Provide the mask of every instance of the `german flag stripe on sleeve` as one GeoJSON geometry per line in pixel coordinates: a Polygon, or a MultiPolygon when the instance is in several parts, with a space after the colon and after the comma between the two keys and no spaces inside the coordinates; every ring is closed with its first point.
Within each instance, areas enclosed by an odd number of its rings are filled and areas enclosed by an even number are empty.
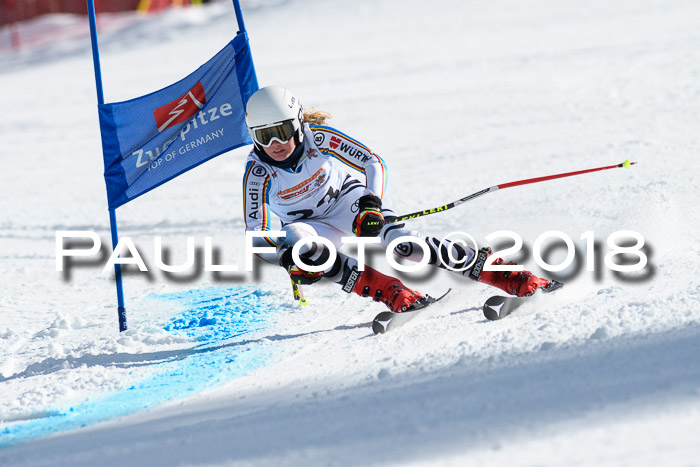
{"type": "MultiPolygon", "coordinates": [[[[381,172],[381,193],[379,196],[383,198],[387,183],[387,170],[386,165],[382,158],[376,154],[373,153],[367,146],[343,133],[331,127],[314,125],[310,125],[310,129],[334,135],[347,141],[365,150],[369,156],[375,159],[381,172]]],[[[337,152],[332,150],[332,148],[324,147],[321,151],[335,158],[346,165],[366,175],[366,170],[364,166],[361,166],[337,152]]]]}
{"type": "MultiPolygon", "coordinates": [[[[260,206],[261,222],[260,226],[263,231],[271,230],[271,220],[269,204],[269,198],[271,187],[271,177],[267,175],[262,184],[262,194],[261,198],[263,201],[260,206]]],[[[248,219],[248,208],[247,204],[248,200],[247,193],[249,179],[255,166],[255,161],[249,161],[246,166],[243,181],[244,207],[244,221],[246,226],[246,230],[249,230],[248,219]]],[[[272,246],[276,247],[277,246],[276,242],[269,237],[264,237],[265,241],[272,246]]]]}
{"type": "MultiPolygon", "coordinates": [[[[262,220],[263,230],[267,231],[271,230],[271,224],[269,204],[269,198],[271,186],[271,177],[268,175],[265,180],[263,187],[263,198],[264,202],[263,207],[263,218],[262,220]]],[[[272,247],[277,247],[277,243],[269,237],[263,237],[272,247]]]]}
{"type": "Polygon", "coordinates": [[[365,168],[356,164],[349,160],[343,157],[335,151],[328,149],[324,149],[323,152],[327,153],[341,162],[346,165],[355,170],[365,173],[365,168]]]}

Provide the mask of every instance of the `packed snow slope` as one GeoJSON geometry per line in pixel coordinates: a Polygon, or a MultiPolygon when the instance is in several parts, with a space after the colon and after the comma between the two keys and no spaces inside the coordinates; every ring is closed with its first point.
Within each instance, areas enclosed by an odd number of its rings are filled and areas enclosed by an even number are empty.
{"type": "MultiPolygon", "coordinates": [[[[259,266],[256,273],[215,275],[198,271],[173,275],[127,267],[125,291],[130,330],[118,334],[113,277],[101,271],[108,251],[63,273],[56,272],[55,231],[95,230],[106,244],[110,242],[91,55],[87,36],[0,56],[3,108],[0,123],[0,465],[443,465],[698,465],[700,461],[700,307],[697,158],[700,149],[700,3],[693,0],[475,1],[312,0],[242,2],[260,84],[281,84],[295,91],[307,107],[317,106],[334,114],[331,124],[373,148],[389,165],[389,188],[385,202],[400,213],[435,207],[495,184],[633,160],[637,166],[499,191],[447,212],[410,222],[422,234],[470,233],[481,244],[508,244],[504,238],[485,240],[490,233],[509,229],[523,237],[524,249],[508,257],[545,276],[555,277],[535,264],[534,243],[545,231],[559,230],[574,240],[577,262],[556,275],[567,283],[561,291],[528,304],[503,321],[486,322],[479,307],[495,290],[442,271],[403,276],[416,289],[435,295],[454,289],[443,302],[396,332],[374,337],[369,322],[384,306],[344,293],[332,283],[305,288],[311,304],[303,308],[293,303],[288,279],[281,267],[259,266]],[[614,273],[605,261],[610,234],[629,230],[643,235],[648,264],[638,273],[614,273]]],[[[131,237],[152,267],[154,235],[162,236],[173,264],[184,261],[187,236],[200,247],[211,236],[222,263],[244,265],[241,177],[246,148],[217,158],[117,210],[121,235],[131,237]]],[[[152,92],[185,76],[218,51],[236,32],[232,6],[224,2],[123,22],[129,26],[100,36],[106,101],[119,101],[152,92]]],[[[565,259],[561,240],[547,258],[553,265],[565,259]]],[[[378,269],[391,271],[379,250],[370,259],[378,269]]]]}

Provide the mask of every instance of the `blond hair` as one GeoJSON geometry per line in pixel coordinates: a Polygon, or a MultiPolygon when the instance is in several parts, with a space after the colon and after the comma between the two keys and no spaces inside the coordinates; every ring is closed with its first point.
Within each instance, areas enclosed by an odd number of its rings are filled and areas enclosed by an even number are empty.
{"type": "Polygon", "coordinates": [[[319,109],[314,107],[309,110],[304,112],[304,122],[313,125],[325,125],[328,119],[332,118],[331,114],[325,111],[319,109]]]}

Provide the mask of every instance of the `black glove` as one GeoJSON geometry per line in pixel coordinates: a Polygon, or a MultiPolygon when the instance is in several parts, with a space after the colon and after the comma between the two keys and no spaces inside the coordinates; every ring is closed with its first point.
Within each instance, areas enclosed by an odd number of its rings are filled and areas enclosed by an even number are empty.
{"type": "Polygon", "coordinates": [[[381,231],[385,223],[384,218],[380,211],[382,203],[380,198],[372,194],[368,194],[359,198],[359,209],[358,213],[353,221],[352,230],[355,235],[359,237],[376,237],[381,231]]]}
{"type": "MultiPolygon", "coordinates": [[[[292,281],[298,285],[310,285],[322,279],[323,273],[322,271],[316,272],[311,272],[305,271],[297,266],[294,262],[292,256],[292,248],[288,248],[280,257],[279,264],[286,269],[292,281]]],[[[322,263],[320,263],[304,256],[305,255],[300,255],[304,262],[309,265],[316,266],[322,263]]]]}

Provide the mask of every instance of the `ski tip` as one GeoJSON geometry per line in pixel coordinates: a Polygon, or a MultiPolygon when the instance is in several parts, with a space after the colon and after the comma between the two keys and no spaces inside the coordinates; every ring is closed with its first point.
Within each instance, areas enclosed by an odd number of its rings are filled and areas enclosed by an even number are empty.
{"type": "Polygon", "coordinates": [[[452,288],[448,288],[448,289],[445,293],[438,297],[434,299],[433,298],[434,302],[440,301],[441,300],[446,296],[452,291],[452,288]]]}
{"type": "Polygon", "coordinates": [[[393,317],[391,312],[382,312],[377,315],[373,321],[372,327],[374,334],[382,334],[386,333],[388,326],[391,321],[393,317]]]}
{"type": "Polygon", "coordinates": [[[515,297],[492,296],[483,304],[482,310],[485,318],[491,321],[499,320],[501,319],[510,313],[510,307],[508,303],[513,301],[510,299],[515,297]]]}

